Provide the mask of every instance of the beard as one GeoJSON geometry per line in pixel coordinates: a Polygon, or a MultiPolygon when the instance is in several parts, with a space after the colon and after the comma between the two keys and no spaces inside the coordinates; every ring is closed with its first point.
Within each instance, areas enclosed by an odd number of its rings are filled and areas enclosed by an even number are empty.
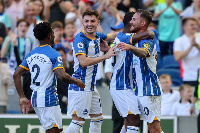
{"type": "Polygon", "coordinates": [[[132,25],[130,29],[131,33],[137,33],[140,29],[140,27],[139,26],[135,26],[133,27],[132,25]]]}

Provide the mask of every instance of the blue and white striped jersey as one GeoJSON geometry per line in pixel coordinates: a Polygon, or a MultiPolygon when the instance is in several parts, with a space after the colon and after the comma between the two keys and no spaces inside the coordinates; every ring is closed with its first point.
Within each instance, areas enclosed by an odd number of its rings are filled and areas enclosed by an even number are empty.
{"type": "MultiPolygon", "coordinates": [[[[117,56],[116,57],[116,62],[113,69],[113,72],[110,83],[110,89],[113,90],[118,90],[133,89],[133,84],[132,65],[133,55],[129,50],[127,50],[116,52],[117,56]]],[[[116,45],[121,42],[124,42],[128,44],[132,44],[132,36],[135,34],[125,33],[119,32],[117,36],[114,41],[114,45],[115,43],[116,45]]]]}
{"type": "Polygon", "coordinates": [[[135,89],[136,95],[141,96],[145,96],[160,95],[162,94],[162,90],[158,77],[156,73],[156,68],[157,62],[155,58],[156,50],[155,40],[149,39],[147,40],[142,40],[135,45],[136,47],[143,48],[147,50],[149,54],[149,57],[147,58],[140,58],[134,55],[133,56],[133,77],[135,84],[135,89]]]}
{"type": "MultiPolygon", "coordinates": [[[[96,82],[96,78],[97,68],[98,64],[93,65],[89,66],[83,68],[80,64],[76,56],[81,54],[91,58],[99,57],[100,51],[100,41],[103,39],[107,39],[107,37],[109,36],[99,32],[96,32],[96,37],[94,38],[87,37],[84,32],[85,31],[83,31],[76,35],[76,36],[73,42],[73,55],[75,64],[74,65],[74,74],[71,76],[74,77],[74,78],[82,80],[82,82],[86,85],[84,91],[94,91],[94,89],[96,82]]],[[[80,91],[80,89],[77,85],[73,84],[70,84],[69,89],[70,90],[80,91]]]]}
{"type": "Polygon", "coordinates": [[[34,107],[48,107],[55,106],[59,105],[59,103],[57,95],[57,77],[54,73],[53,71],[58,68],[63,68],[63,64],[61,55],[55,50],[48,45],[42,45],[44,46],[39,46],[37,47],[26,56],[24,61],[21,63],[20,67],[30,71],[31,75],[31,89],[33,90],[31,100],[33,108],[34,107]]]}

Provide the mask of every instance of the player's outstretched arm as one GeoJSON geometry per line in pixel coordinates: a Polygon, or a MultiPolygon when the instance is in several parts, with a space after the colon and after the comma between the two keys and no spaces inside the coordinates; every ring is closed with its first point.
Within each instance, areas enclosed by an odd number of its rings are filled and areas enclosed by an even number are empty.
{"type": "Polygon", "coordinates": [[[146,50],[142,48],[138,48],[134,46],[127,44],[123,42],[119,42],[121,43],[118,43],[117,47],[121,50],[129,50],[135,55],[139,57],[144,58],[148,57],[149,55],[147,51],[148,50],[146,50]]]}
{"type": "Polygon", "coordinates": [[[64,82],[70,84],[75,84],[79,87],[80,87],[82,91],[84,90],[85,86],[85,84],[80,80],[72,77],[64,71],[64,69],[59,68],[55,70],[56,75],[64,82]]]}
{"type": "Polygon", "coordinates": [[[30,105],[30,104],[29,100],[25,97],[22,87],[21,81],[21,77],[27,70],[21,67],[18,67],[15,72],[13,76],[16,89],[18,94],[20,98],[20,103],[23,114],[28,113],[30,105]]]}
{"type": "Polygon", "coordinates": [[[105,55],[98,57],[94,58],[86,57],[87,56],[80,54],[81,55],[77,55],[77,59],[78,59],[80,64],[82,67],[86,67],[92,65],[98,64],[100,62],[110,58],[110,57],[115,56],[117,55],[114,53],[118,51],[114,50],[116,47],[117,46],[113,46],[113,47],[109,49],[109,50],[105,55]]]}
{"type": "Polygon", "coordinates": [[[132,44],[134,44],[141,40],[146,39],[154,39],[154,32],[149,30],[147,30],[147,31],[133,35],[132,38],[132,44]]]}

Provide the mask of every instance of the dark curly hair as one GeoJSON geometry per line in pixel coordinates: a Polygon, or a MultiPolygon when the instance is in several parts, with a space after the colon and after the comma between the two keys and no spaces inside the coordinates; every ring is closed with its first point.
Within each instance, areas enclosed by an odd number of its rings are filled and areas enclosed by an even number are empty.
{"type": "Polygon", "coordinates": [[[35,38],[39,40],[44,40],[52,31],[52,30],[51,26],[49,22],[42,22],[38,24],[37,23],[33,30],[35,38]]]}

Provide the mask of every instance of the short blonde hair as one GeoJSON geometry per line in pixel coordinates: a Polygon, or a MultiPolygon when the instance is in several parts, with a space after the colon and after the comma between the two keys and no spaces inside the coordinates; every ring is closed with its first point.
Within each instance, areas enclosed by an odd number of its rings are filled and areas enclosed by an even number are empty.
{"type": "Polygon", "coordinates": [[[163,74],[158,78],[161,79],[169,79],[171,82],[171,76],[168,74],[163,74]]]}
{"type": "Polygon", "coordinates": [[[180,86],[179,90],[180,94],[182,92],[187,88],[191,88],[192,90],[192,86],[188,84],[184,84],[180,86]]]}

